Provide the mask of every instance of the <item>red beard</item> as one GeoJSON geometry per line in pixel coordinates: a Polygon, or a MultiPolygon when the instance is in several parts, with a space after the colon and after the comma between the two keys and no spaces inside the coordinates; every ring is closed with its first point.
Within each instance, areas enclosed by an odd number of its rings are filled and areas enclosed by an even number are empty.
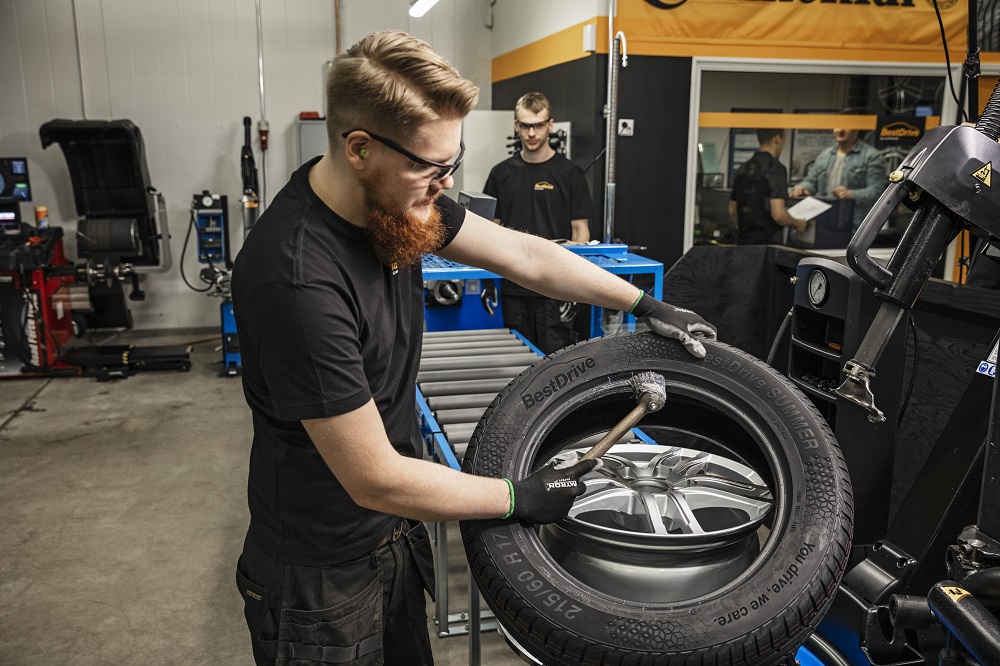
{"type": "Polygon", "coordinates": [[[366,233],[379,260],[386,266],[406,267],[418,264],[423,255],[440,249],[444,243],[445,233],[444,227],[441,223],[441,214],[437,206],[431,206],[430,213],[426,219],[420,219],[408,210],[398,210],[396,205],[386,202],[380,195],[382,189],[383,179],[377,176],[371,179],[363,179],[361,183],[364,193],[368,215],[366,233]]]}

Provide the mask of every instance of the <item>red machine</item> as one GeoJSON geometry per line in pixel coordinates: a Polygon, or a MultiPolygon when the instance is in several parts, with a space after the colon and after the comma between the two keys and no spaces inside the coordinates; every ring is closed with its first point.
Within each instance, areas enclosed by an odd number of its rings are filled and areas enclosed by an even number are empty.
{"type": "Polygon", "coordinates": [[[63,349],[73,336],[73,328],[69,285],[75,282],[74,268],[68,264],[64,254],[61,228],[38,229],[22,224],[15,234],[8,228],[0,238],[0,377],[33,375],[76,374],[80,369],[61,360],[63,349]]]}

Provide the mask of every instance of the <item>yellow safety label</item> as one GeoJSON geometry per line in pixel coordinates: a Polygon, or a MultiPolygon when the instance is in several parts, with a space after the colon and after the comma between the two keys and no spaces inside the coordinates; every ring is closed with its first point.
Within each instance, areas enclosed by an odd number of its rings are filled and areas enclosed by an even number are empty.
{"type": "Polygon", "coordinates": [[[955,602],[963,598],[972,595],[968,591],[962,588],[953,586],[943,587],[943,591],[951,597],[955,602]]]}
{"type": "Polygon", "coordinates": [[[970,174],[989,188],[991,185],[991,181],[992,163],[989,162],[970,174]]]}

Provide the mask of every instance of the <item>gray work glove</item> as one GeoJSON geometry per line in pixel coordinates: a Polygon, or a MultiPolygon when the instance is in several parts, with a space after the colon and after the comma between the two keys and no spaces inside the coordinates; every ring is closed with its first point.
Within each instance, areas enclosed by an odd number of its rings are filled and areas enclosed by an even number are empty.
{"type": "Polygon", "coordinates": [[[717,329],[694,312],[674,306],[643,294],[630,311],[636,318],[645,318],[650,329],[663,336],[676,339],[681,342],[690,353],[700,359],[706,357],[706,351],[698,338],[701,337],[712,340],[717,339],[717,329]]]}
{"type": "Polygon", "coordinates": [[[507,479],[511,492],[511,512],[504,518],[511,518],[538,525],[555,522],[567,516],[575,499],[586,491],[586,485],[578,479],[603,463],[597,458],[581,461],[571,466],[562,468],[549,464],[521,480],[511,482],[507,479]]]}

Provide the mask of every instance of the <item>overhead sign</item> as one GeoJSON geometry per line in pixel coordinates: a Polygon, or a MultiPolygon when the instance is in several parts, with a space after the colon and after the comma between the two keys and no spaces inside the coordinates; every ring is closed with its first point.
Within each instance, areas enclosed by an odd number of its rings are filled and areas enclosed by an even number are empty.
{"type": "MultiPolygon", "coordinates": [[[[630,54],[659,55],[815,59],[921,62],[943,61],[941,38],[932,0],[619,0],[617,26],[626,32],[630,54]]],[[[938,0],[953,59],[963,57],[965,48],[967,5],[956,0],[938,0]]]]}

